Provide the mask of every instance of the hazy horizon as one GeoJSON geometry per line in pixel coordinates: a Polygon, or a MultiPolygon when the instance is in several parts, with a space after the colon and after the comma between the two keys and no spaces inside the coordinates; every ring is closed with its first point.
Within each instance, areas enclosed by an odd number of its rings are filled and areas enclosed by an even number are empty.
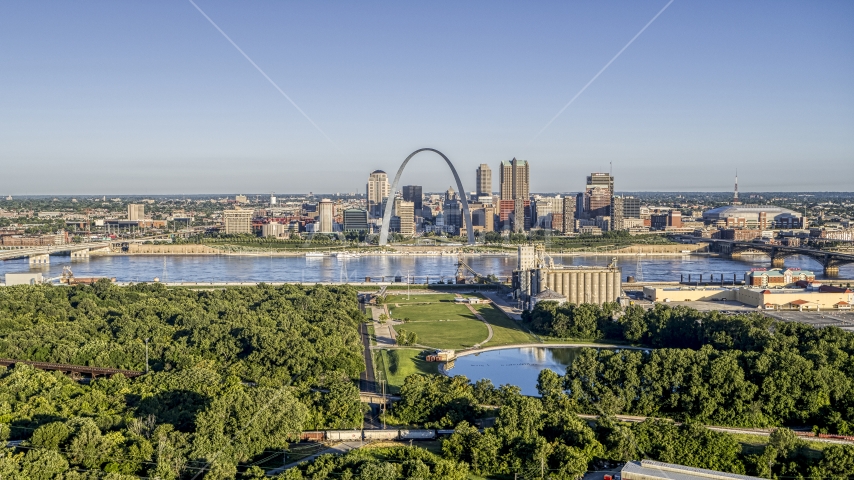
{"type": "MultiPolygon", "coordinates": [[[[392,177],[405,157],[419,147],[441,149],[454,163],[467,190],[474,190],[475,168],[485,162],[493,169],[493,190],[498,190],[498,162],[516,157],[531,162],[531,192],[573,192],[581,190],[588,173],[613,170],[617,192],[727,192],[738,169],[740,192],[850,192],[854,170],[854,2],[700,2],[692,0],[669,0],[599,3],[442,2],[426,4],[371,2],[343,4],[193,1],[305,114],[296,109],[190,2],[7,2],[0,5],[0,101],[0,195],[88,195],[92,191],[136,192],[111,195],[203,194],[213,191],[287,191],[363,192],[369,172],[382,168],[392,177]],[[577,99],[542,132],[538,134],[575,95],[577,99]]],[[[440,157],[425,152],[411,162],[400,182],[442,192],[455,182],[440,157]]]]}

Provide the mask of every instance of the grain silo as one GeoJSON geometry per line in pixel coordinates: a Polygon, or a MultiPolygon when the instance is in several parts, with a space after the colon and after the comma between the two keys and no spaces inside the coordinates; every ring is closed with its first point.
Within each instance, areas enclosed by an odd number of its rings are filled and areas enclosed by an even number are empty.
{"type": "Polygon", "coordinates": [[[568,303],[580,304],[585,303],[603,304],[609,302],[617,302],[621,294],[621,269],[614,264],[606,267],[576,266],[545,266],[536,270],[532,280],[532,291],[538,293],[548,289],[563,295],[568,303]]]}

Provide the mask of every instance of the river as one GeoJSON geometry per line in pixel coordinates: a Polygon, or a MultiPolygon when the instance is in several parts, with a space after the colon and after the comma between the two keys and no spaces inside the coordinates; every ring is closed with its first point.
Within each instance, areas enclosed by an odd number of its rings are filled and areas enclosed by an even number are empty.
{"type": "MultiPolygon", "coordinates": [[[[318,258],[245,256],[114,255],[110,256],[93,256],[89,260],[71,261],[70,257],[52,256],[48,266],[30,266],[26,259],[0,261],[0,273],[41,272],[48,277],[59,277],[64,266],[70,266],[76,277],[113,277],[122,282],[152,281],[156,277],[169,282],[260,282],[300,281],[305,282],[362,282],[367,276],[376,281],[385,276],[388,282],[395,276],[414,276],[414,284],[454,278],[457,267],[457,257],[453,255],[435,256],[366,256],[342,259],[331,257],[318,258]]],[[[687,254],[680,256],[622,256],[616,258],[623,277],[634,276],[640,281],[680,281],[680,275],[693,276],[714,274],[716,278],[722,273],[727,280],[735,274],[739,281],[750,268],[770,266],[768,258],[763,256],[747,257],[741,260],[687,254]]],[[[516,263],[516,256],[464,256],[466,262],[478,273],[509,277],[516,263]]],[[[611,262],[611,256],[554,256],[555,264],[603,266],[611,262]]],[[[811,258],[796,256],[786,259],[786,266],[815,271],[818,277],[822,277],[822,267],[811,258]]],[[[854,265],[846,265],[840,268],[840,278],[854,278],[854,265]]]]}

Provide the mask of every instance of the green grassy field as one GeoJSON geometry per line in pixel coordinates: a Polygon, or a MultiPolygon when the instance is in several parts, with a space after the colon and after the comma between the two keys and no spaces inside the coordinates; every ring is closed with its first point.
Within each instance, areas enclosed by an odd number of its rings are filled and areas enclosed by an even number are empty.
{"type": "MultiPolygon", "coordinates": [[[[388,297],[389,308],[394,319],[408,318],[409,322],[395,328],[415,332],[418,336],[418,344],[437,348],[458,350],[470,347],[485,340],[488,335],[488,328],[471,313],[466,305],[454,303],[455,294],[422,294],[411,296],[407,303],[406,296],[398,295],[388,297]]],[[[539,343],[538,338],[525,330],[523,326],[512,320],[490,304],[473,305],[493,328],[493,337],[485,346],[495,346],[525,343],[539,343]]]]}
{"type": "Polygon", "coordinates": [[[488,328],[471,313],[465,305],[456,304],[448,302],[438,302],[434,303],[417,304],[391,308],[393,318],[398,319],[410,318],[408,322],[395,328],[415,332],[418,336],[418,344],[443,349],[452,349],[457,350],[467,348],[485,340],[488,335],[488,328]]]}
{"type": "Polygon", "coordinates": [[[465,305],[448,302],[436,302],[434,303],[427,303],[407,305],[401,304],[400,308],[389,304],[389,309],[394,319],[398,319],[409,318],[412,322],[425,321],[453,321],[471,319],[476,319],[465,305]]]}
{"type": "Polygon", "coordinates": [[[377,352],[377,371],[387,383],[389,393],[397,394],[406,377],[413,374],[438,374],[438,368],[439,364],[434,362],[426,362],[424,359],[424,352],[420,349],[390,349],[377,352]]]}
{"type": "Polygon", "coordinates": [[[406,294],[388,295],[386,298],[386,302],[391,308],[396,304],[402,304],[433,303],[442,302],[453,303],[455,296],[453,293],[439,293],[435,294],[416,294],[410,295],[408,300],[406,294]]]}
{"type": "Polygon", "coordinates": [[[486,320],[493,327],[493,338],[487,343],[482,346],[486,347],[525,343],[539,343],[538,338],[526,331],[520,323],[509,318],[495,307],[491,304],[482,304],[473,306],[486,320]]]}
{"type": "Polygon", "coordinates": [[[472,315],[472,319],[467,319],[452,321],[433,321],[411,322],[402,327],[397,327],[418,334],[418,344],[441,349],[448,349],[459,350],[467,348],[485,340],[488,335],[488,329],[483,323],[472,315]]]}

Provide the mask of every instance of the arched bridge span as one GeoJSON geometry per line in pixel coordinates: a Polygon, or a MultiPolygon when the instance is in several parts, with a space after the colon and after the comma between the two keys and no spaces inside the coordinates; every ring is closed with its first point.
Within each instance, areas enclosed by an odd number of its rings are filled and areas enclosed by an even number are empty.
{"type": "Polygon", "coordinates": [[[408,162],[417,154],[424,151],[431,151],[441,156],[447,163],[454,177],[462,203],[464,219],[468,238],[468,242],[471,246],[475,243],[472,219],[465,192],[460,179],[455,168],[447,156],[435,149],[431,148],[421,148],[410,154],[403,162],[399,168],[392,184],[389,196],[385,207],[379,245],[386,245],[387,243],[393,203],[394,199],[394,194],[397,190],[400,178],[408,162]]]}

